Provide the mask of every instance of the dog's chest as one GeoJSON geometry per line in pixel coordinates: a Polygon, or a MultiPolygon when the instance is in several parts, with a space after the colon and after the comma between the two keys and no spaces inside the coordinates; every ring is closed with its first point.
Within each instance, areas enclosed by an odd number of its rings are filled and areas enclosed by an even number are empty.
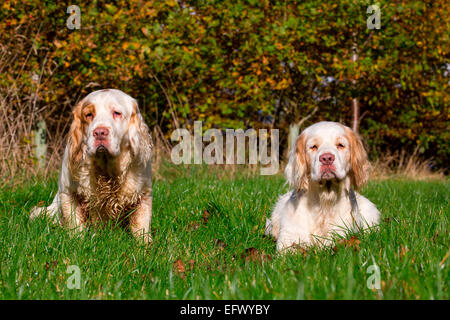
{"type": "Polygon", "coordinates": [[[141,200],[141,196],[136,190],[131,177],[126,177],[122,179],[115,177],[96,176],[90,178],[89,184],[78,188],[77,197],[82,208],[85,213],[87,219],[94,221],[121,220],[130,215],[138,206],[141,200]]]}
{"type": "Polygon", "coordinates": [[[315,213],[311,214],[309,221],[310,233],[312,237],[320,237],[329,238],[335,233],[340,234],[344,234],[352,225],[354,221],[353,220],[351,212],[351,206],[347,205],[340,205],[329,208],[318,208],[315,213]]]}

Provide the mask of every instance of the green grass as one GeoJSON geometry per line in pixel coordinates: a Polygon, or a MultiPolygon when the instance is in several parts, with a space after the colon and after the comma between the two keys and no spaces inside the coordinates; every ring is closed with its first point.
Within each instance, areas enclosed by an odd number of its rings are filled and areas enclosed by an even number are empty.
{"type": "Polygon", "coordinates": [[[354,246],[337,245],[337,250],[311,250],[306,253],[276,255],[274,240],[263,236],[265,220],[278,196],[287,189],[282,176],[240,176],[222,179],[199,168],[195,168],[178,178],[172,177],[155,183],[152,230],[154,243],[151,247],[145,247],[120,228],[106,228],[88,231],[77,237],[72,237],[64,230],[51,224],[44,218],[29,222],[28,213],[32,206],[42,200],[49,204],[56,190],[56,178],[38,182],[31,182],[12,189],[3,188],[0,192],[0,299],[381,299],[448,299],[448,260],[444,258],[449,251],[448,213],[450,182],[373,181],[361,192],[375,203],[382,213],[383,221],[378,232],[359,235],[359,249],[354,246]],[[375,263],[379,266],[381,275],[381,291],[367,288],[368,267],[375,263]],[[72,274],[66,273],[68,265],[77,265],[81,272],[81,286],[80,290],[67,288],[67,281],[72,274]],[[205,210],[210,213],[207,222],[201,221],[205,210]],[[249,259],[245,253],[247,248],[255,248],[249,259]]]}

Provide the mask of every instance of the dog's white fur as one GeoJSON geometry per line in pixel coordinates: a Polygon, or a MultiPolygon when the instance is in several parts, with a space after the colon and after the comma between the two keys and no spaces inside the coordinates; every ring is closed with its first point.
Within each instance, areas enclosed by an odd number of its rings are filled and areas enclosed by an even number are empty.
{"type": "Polygon", "coordinates": [[[148,128],[140,114],[136,100],[118,89],[107,89],[93,92],[80,101],[74,109],[73,120],[64,154],[59,180],[58,191],[50,207],[34,207],[29,217],[34,218],[42,214],[54,217],[60,224],[69,228],[79,230],[84,228],[88,222],[100,222],[110,220],[126,222],[133,234],[150,243],[151,237],[149,232],[152,212],[151,150],[152,143],[148,128]],[[94,131],[99,128],[105,128],[109,131],[105,139],[100,140],[94,136],[94,131]]]}
{"type": "Polygon", "coordinates": [[[352,187],[359,188],[367,182],[370,166],[361,140],[351,129],[341,124],[333,122],[319,122],[305,129],[297,139],[291,151],[285,174],[289,184],[294,190],[282,195],[277,202],[270,218],[266,224],[266,234],[272,234],[277,240],[277,247],[279,251],[299,245],[304,248],[314,245],[331,245],[333,234],[344,235],[350,230],[360,230],[377,225],[380,218],[380,214],[375,205],[363,196],[355,192],[357,206],[353,208],[350,197],[352,187]],[[323,165],[319,158],[325,154],[331,154],[335,157],[332,166],[323,165]]]}

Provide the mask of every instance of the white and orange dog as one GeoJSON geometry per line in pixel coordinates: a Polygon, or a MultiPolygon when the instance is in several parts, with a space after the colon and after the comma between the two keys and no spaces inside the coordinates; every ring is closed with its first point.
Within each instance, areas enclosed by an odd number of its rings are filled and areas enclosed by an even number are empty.
{"type": "Polygon", "coordinates": [[[271,217],[266,224],[266,234],[272,234],[277,240],[277,250],[282,250],[296,246],[307,247],[314,245],[325,246],[331,244],[334,235],[344,235],[350,230],[359,231],[378,224],[380,214],[375,205],[367,199],[353,190],[363,186],[368,180],[370,166],[361,140],[351,129],[341,124],[333,122],[319,122],[305,129],[297,139],[291,151],[285,174],[289,184],[293,190],[281,196],[276,204],[271,217]]]}
{"type": "Polygon", "coordinates": [[[71,126],[60,173],[58,191],[50,207],[32,208],[31,219],[43,214],[53,217],[62,225],[70,229],[81,230],[85,228],[87,223],[104,222],[111,220],[130,227],[133,234],[147,242],[151,242],[151,237],[149,232],[152,213],[152,195],[151,162],[152,142],[147,125],[144,122],[135,99],[119,90],[113,89],[93,91],[78,103],[73,112],[74,119],[71,126]]]}

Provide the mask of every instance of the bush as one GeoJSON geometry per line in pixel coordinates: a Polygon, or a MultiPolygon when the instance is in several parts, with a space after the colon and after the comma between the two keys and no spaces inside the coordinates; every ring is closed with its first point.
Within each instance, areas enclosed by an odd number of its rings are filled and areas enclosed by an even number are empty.
{"type": "Polygon", "coordinates": [[[366,24],[368,2],[348,0],[338,1],[220,1],[114,1],[107,4],[102,1],[92,1],[79,4],[81,11],[81,30],[69,30],[66,26],[68,4],[34,0],[10,1],[3,2],[0,17],[1,56],[0,95],[10,109],[11,118],[18,112],[34,113],[45,118],[50,136],[64,136],[72,106],[85,95],[95,89],[110,87],[122,89],[138,99],[150,126],[159,126],[168,137],[174,127],[192,127],[194,120],[204,120],[204,127],[239,127],[268,125],[286,130],[288,124],[299,121],[314,108],[320,110],[304,124],[327,119],[350,124],[352,117],[351,98],[358,97],[361,108],[360,131],[374,155],[390,150],[404,149],[411,153],[416,150],[424,158],[434,157],[441,166],[449,161],[448,107],[448,16],[444,0],[407,2],[379,1],[381,9],[381,30],[369,30],[366,24]],[[358,59],[352,63],[353,48],[357,49],[358,59]]]}

